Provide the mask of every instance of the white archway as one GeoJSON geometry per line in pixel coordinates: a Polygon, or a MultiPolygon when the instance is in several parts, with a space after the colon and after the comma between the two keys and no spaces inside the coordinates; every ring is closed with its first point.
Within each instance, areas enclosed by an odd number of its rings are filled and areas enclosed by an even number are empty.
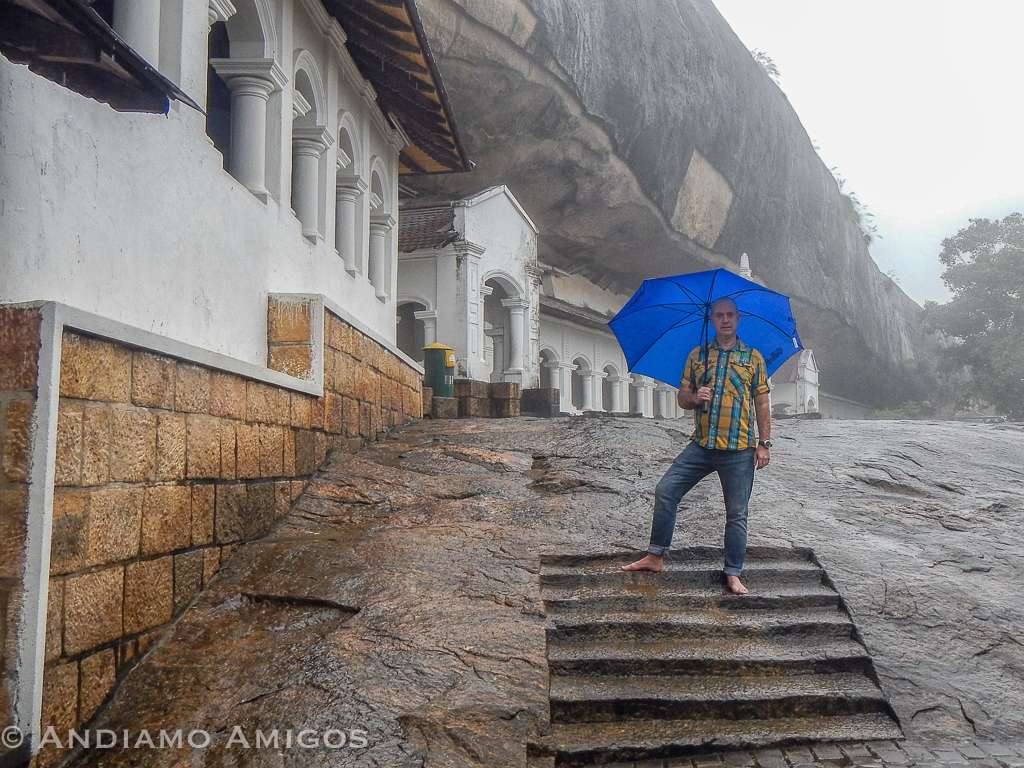
{"type": "Polygon", "coordinates": [[[578,410],[594,410],[594,404],[592,378],[593,380],[593,366],[585,354],[579,354],[574,357],[572,361],[575,367],[571,374],[571,401],[574,408],[578,410]]]}
{"type": "Polygon", "coordinates": [[[508,381],[522,384],[526,368],[525,345],[528,302],[520,285],[509,273],[503,270],[491,270],[481,278],[480,293],[482,300],[483,333],[482,344],[486,368],[490,370],[490,381],[508,381]]]}
{"type": "Polygon", "coordinates": [[[395,220],[391,213],[392,209],[392,191],[386,165],[379,156],[374,156],[370,162],[368,179],[370,200],[369,201],[370,214],[369,237],[366,272],[379,300],[386,301],[389,295],[394,272],[391,255],[393,250],[392,239],[395,220]]]}

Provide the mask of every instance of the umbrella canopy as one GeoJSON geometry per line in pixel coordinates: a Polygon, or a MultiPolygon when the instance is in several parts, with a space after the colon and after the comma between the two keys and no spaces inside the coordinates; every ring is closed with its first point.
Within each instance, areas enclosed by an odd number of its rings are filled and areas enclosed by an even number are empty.
{"type": "Polygon", "coordinates": [[[695,346],[702,346],[706,355],[706,345],[714,336],[714,328],[710,323],[711,304],[722,298],[732,298],[740,314],[737,335],[744,343],[758,350],[765,359],[768,376],[772,375],[787,359],[802,348],[788,297],[773,291],[724,269],[719,269],[645,280],[630,299],[608,323],[623,350],[630,370],[678,387],[687,355],[695,346]]]}

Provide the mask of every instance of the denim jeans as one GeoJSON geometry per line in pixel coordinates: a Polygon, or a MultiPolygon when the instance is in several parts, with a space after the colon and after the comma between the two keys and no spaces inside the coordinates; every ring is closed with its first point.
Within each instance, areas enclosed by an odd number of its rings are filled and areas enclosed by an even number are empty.
{"type": "Polygon", "coordinates": [[[713,471],[717,472],[721,481],[726,509],[726,520],[724,540],[724,574],[739,576],[744,563],[746,550],[748,504],[753,484],[755,449],[731,450],[707,449],[691,441],[674,461],[656,486],[652,529],[648,553],[662,556],[669,548],[673,534],[678,506],[682,497],[702,479],[713,471]]]}

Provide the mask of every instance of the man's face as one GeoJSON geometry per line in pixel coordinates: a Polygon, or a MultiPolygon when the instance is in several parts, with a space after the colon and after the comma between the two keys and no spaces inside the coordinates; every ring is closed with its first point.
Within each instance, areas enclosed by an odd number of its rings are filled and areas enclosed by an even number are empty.
{"type": "Polygon", "coordinates": [[[739,320],[739,315],[735,305],[729,301],[721,301],[716,303],[712,306],[711,317],[712,323],[718,335],[727,338],[735,334],[739,320]]]}

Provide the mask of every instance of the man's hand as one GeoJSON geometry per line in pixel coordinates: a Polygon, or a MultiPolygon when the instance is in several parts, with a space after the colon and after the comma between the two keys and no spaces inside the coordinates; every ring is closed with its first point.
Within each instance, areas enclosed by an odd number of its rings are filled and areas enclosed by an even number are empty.
{"type": "Polygon", "coordinates": [[[698,404],[703,403],[710,403],[712,395],[711,387],[705,386],[698,389],[695,395],[696,400],[698,404]]]}
{"type": "Polygon", "coordinates": [[[757,446],[755,453],[755,469],[761,469],[768,465],[770,461],[770,449],[763,446],[757,446]]]}

